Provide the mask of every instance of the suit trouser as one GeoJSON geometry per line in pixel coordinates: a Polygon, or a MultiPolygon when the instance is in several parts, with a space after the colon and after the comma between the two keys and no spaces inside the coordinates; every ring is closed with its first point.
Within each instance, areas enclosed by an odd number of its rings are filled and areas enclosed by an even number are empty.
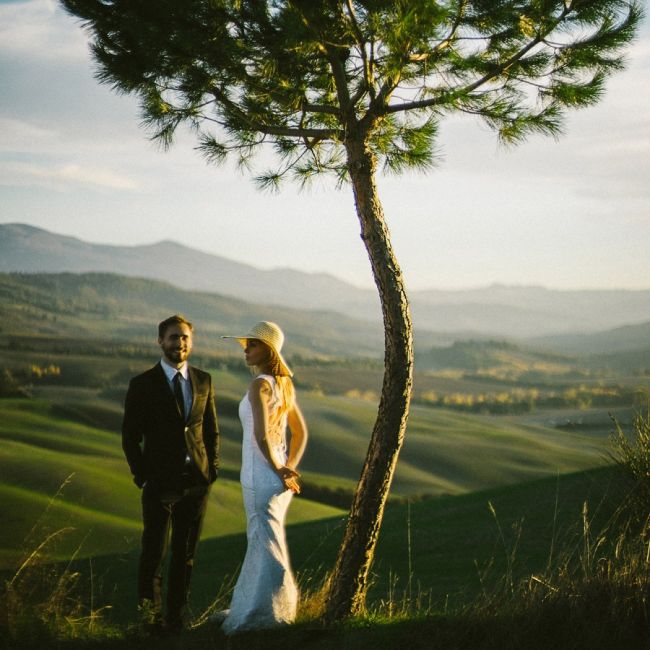
{"type": "Polygon", "coordinates": [[[172,623],[180,622],[188,600],[190,583],[195,553],[199,539],[209,494],[209,486],[196,487],[176,497],[163,495],[151,486],[147,485],[142,490],[143,521],[144,525],[138,576],[138,596],[140,601],[147,599],[152,601],[155,612],[162,612],[162,596],[163,566],[169,543],[169,531],[171,526],[171,555],[168,576],[166,611],[168,621],[172,623]]]}

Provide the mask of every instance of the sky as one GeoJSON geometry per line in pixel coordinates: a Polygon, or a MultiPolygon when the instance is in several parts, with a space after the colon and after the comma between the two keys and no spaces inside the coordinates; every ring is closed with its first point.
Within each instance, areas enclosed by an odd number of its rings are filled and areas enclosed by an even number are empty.
{"type": "MultiPolygon", "coordinates": [[[[231,166],[210,167],[196,150],[191,134],[181,134],[172,150],[162,152],[141,127],[137,99],[118,94],[96,82],[86,35],[78,23],[51,0],[0,1],[0,223],[25,223],[94,243],[137,246],[167,240],[266,269],[288,267],[309,272],[326,272],[361,287],[373,286],[369,262],[361,241],[350,186],[337,190],[331,180],[321,181],[306,191],[286,183],[278,195],[259,191],[250,178],[231,166]]],[[[562,138],[534,137],[516,148],[501,148],[494,133],[474,117],[454,117],[441,123],[438,167],[430,172],[378,177],[378,185],[396,253],[409,289],[464,289],[494,284],[539,285],[557,289],[650,288],[650,20],[646,17],[639,36],[629,51],[627,69],[609,80],[604,100],[597,106],[569,114],[562,138]]]]}

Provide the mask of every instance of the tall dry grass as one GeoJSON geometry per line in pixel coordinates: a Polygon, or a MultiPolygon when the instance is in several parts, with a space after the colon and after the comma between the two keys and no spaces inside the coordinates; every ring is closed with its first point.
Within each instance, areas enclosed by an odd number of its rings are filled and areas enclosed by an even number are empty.
{"type": "Polygon", "coordinates": [[[612,437],[612,458],[622,469],[632,481],[633,487],[629,494],[624,507],[627,515],[641,525],[647,521],[647,517],[650,512],[650,407],[646,415],[639,413],[635,416],[631,435],[626,435],[619,423],[614,419],[615,431],[612,437]]]}
{"type": "Polygon", "coordinates": [[[24,552],[11,577],[5,580],[0,598],[0,627],[5,639],[47,647],[52,640],[112,635],[116,632],[106,624],[103,615],[107,607],[94,607],[94,579],[92,559],[88,561],[88,573],[84,575],[73,567],[76,563],[79,548],[63,563],[55,561],[57,544],[74,529],[70,527],[63,527],[50,532],[47,528],[47,514],[74,476],[70,475],[61,485],[25,539],[24,552]]]}
{"type": "Polygon", "coordinates": [[[585,647],[600,640],[650,638],[650,422],[647,416],[638,415],[634,421],[632,431],[626,434],[618,424],[612,438],[612,457],[618,467],[620,479],[615,497],[617,505],[607,520],[596,527],[598,504],[593,507],[585,500],[580,519],[570,530],[557,530],[555,526],[545,569],[518,580],[514,579],[518,538],[507,544],[499,526],[497,514],[490,505],[502,543],[505,556],[505,570],[479,598],[465,609],[464,615],[470,618],[516,621],[518,638],[526,638],[527,630],[543,630],[550,635],[557,634],[557,647],[585,647]]]}
{"type": "MultiPolygon", "coordinates": [[[[620,470],[616,493],[608,495],[617,505],[612,509],[584,501],[579,520],[568,526],[559,524],[557,496],[552,537],[544,570],[525,574],[518,553],[524,523],[520,520],[505,534],[494,505],[488,502],[503,554],[477,570],[482,587],[480,594],[470,602],[454,610],[434,608],[427,593],[413,587],[415,576],[410,575],[403,588],[393,579],[387,596],[369,605],[362,618],[366,622],[392,622],[417,619],[439,620],[442,629],[450,625],[464,642],[475,643],[475,648],[492,647],[485,638],[486,630],[502,641],[509,636],[535,647],[534,638],[547,633],[548,647],[583,647],[620,636],[623,640],[642,638],[646,629],[650,639],[650,424],[647,417],[637,416],[631,432],[624,433],[618,425],[612,439],[612,457],[620,470]],[[472,630],[477,630],[475,638],[468,638],[472,630]],[[611,512],[604,521],[602,511],[611,512]]],[[[299,618],[301,622],[317,622],[323,609],[327,581],[315,583],[308,580],[305,585],[299,618]]]]}

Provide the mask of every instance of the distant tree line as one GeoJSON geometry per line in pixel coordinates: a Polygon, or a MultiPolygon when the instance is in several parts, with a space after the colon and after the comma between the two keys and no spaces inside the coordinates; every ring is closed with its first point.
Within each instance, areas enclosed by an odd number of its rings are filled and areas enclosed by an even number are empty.
{"type": "Polygon", "coordinates": [[[632,406],[647,403],[650,398],[650,394],[646,389],[617,386],[593,386],[581,385],[561,390],[544,392],[534,388],[516,388],[496,392],[474,393],[456,392],[441,394],[431,391],[426,391],[417,396],[416,401],[431,406],[476,413],[503,414],[518,414],[531,412],[536,409],[553,408],[576,408],[632,406]]]}
{"type": "Polygon", "coordinates": [[[19,368],[0,367],[0,397],[29,397],[34,382],[47,378],[60,377],[61,371],[59,366],[52,364],[41,366],[34,364],[30,364],[19,368]]]}

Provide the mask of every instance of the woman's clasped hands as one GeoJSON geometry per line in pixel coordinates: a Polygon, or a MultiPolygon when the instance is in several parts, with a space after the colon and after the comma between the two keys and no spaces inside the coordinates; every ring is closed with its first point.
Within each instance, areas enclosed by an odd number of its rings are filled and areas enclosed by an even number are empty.
{"type": "Polygon", "coordinates": [[[278,468],[277,472],[285,488],[292,491],[295,495],[300,493],[300,486],[298,480],[300,474],[295,470],[287,466],[283,466],[278,468]]]}

